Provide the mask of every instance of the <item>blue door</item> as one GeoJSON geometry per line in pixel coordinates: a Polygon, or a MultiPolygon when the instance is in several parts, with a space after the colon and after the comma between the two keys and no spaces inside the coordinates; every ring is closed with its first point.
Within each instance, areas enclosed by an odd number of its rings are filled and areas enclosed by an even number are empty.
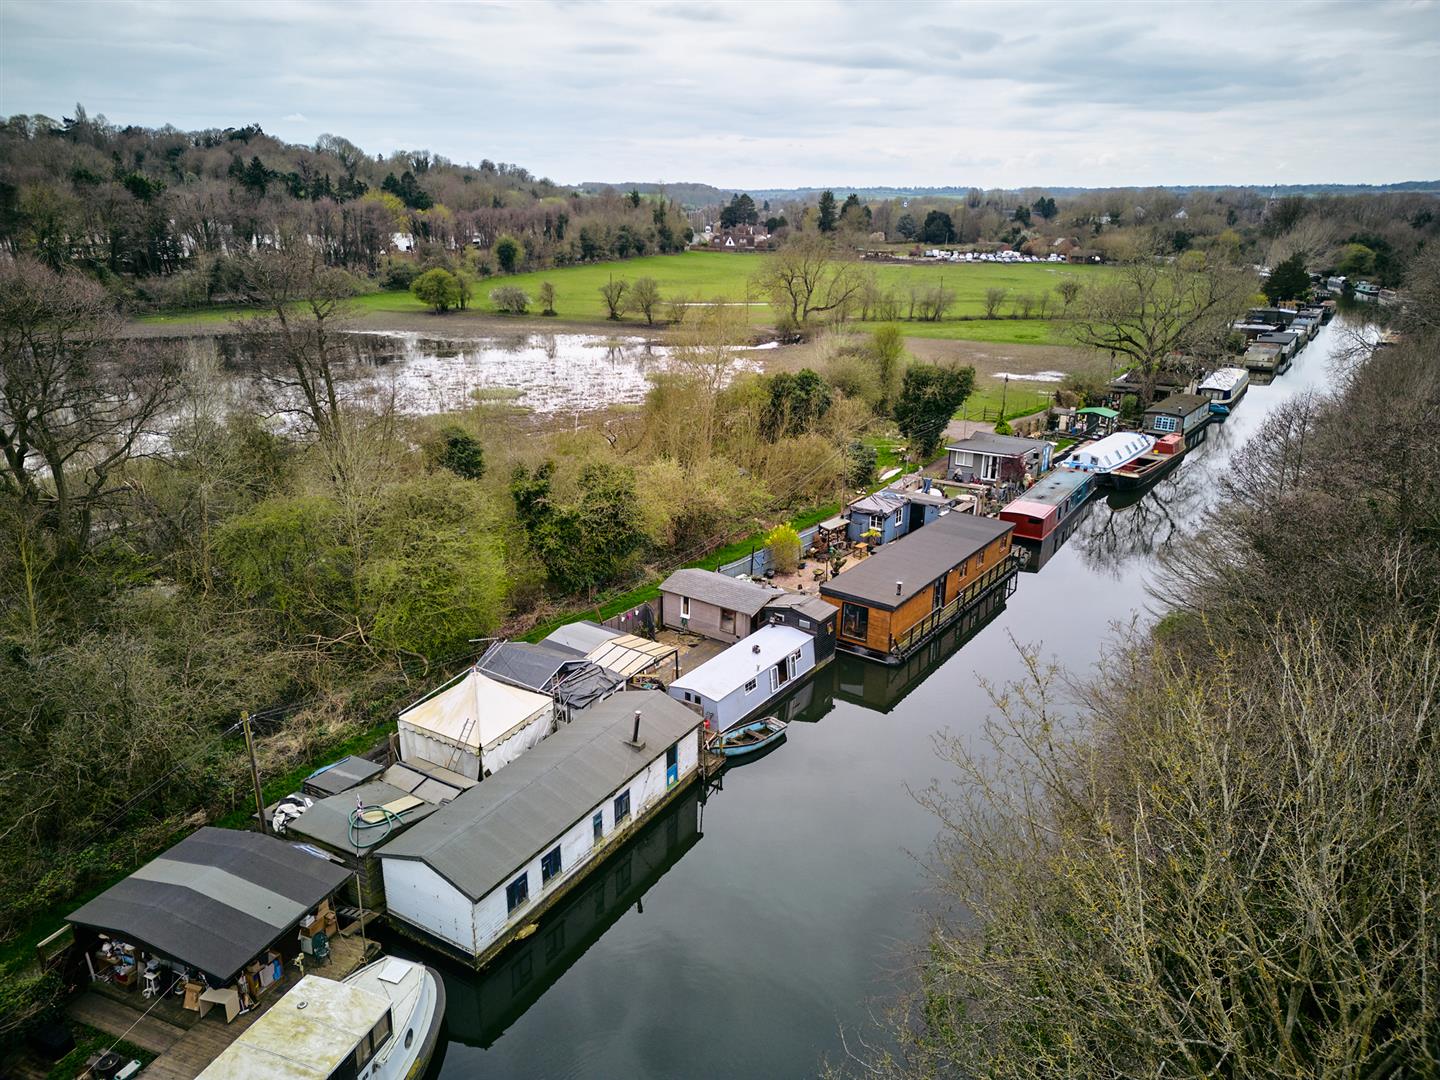
{"type": "Polygon", "coordinates": [[[668,749],[666,755],[666,768],[667,788],[672,786],[678,782],[678,744],[674,744],[668,749]]]}

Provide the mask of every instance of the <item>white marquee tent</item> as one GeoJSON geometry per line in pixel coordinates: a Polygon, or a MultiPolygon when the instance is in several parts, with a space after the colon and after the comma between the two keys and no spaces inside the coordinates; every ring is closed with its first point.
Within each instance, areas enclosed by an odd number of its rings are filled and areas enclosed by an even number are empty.
{"type": "Polygon", "coordinates": [[[400,713],[398,722],[401,759],[418,767],[439,766],[478,780],[511,762],[554,731],[554,705],[551,697],[495,681],[472,668],[400,713]]]}

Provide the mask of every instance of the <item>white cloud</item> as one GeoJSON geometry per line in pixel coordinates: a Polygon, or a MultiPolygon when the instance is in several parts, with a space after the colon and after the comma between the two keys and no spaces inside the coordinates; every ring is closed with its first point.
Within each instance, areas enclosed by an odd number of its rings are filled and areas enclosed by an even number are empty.
{"type": "Polygon", "coordinates": [[[375,153],[423,147],[459,161],[505,160],[563,182],[666,178],[741,187],[841,184],[1072,185],[1385,181],[1440,178],[1440,6],[1413,4],[1170,4],[848,3],[534,3],[518,0],[458,5],[303,2],[176,4],[8,0],[0,42],[0,112],[65,113],[77,101],[117,122],[201,128],[244,124],[275,116],[285,137],[334,132],[375,153]]]}

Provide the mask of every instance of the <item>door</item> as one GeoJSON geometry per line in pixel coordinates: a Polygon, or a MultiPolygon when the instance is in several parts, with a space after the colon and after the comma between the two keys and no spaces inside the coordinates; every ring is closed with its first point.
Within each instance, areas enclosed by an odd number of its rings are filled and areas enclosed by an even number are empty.
{"type": "Polygon", "coordinates": [[[998,457],[991,455],[985,455],[981,457],[981,466],[980,475],[983,480],[994,480],[998,477],[999,471],[999,461],[998,457]]]}
{"type": "Polygon", "coordinates": [[[771,669],[772,692],[777,691],[789,681],[790,675],[788,662],[783,660],[771,669]]]}
{"type": "Polygon", "coordinates": [[[667,788],[674,786],[678,781],[678,743],[667,749],[666,756],[666,774],[667,788]]]}
{"type": "Polygon", "coordinates": [[[945,603],[945,578],[943,577],[935,582],[932,587],[932,610],[938,610],[944,607],[945,603]]]}
{"type": "Polygon", "coordinates": [[[909,507],[907,529],[907,533],[912,533],[924,525],[925,504],[917,503],[910,503],[909,507]]]}

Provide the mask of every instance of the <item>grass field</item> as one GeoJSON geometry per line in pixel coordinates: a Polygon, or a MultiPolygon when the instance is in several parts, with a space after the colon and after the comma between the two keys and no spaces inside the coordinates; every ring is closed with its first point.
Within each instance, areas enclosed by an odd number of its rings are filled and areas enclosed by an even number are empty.
{"type": "MultiPolygon", "coordinates": [[[[567,267],[478,281],[472,309],[436,318],[437,324],[465,322],[479,315],[494,315],[488,292],[501,284],[517,286],[535,297],[542,281],[555,285],[557,322],[606,322],[607,310],[598,290],[611,276],[631,281],[648,275],[656,280],[663,296],[746,304],[752,322],[758,326],[771,324],[775,315],[763,296],[756,295],[750,281],[766,256],[697,251],[677,255],[645,257],[626,261],[567,267]]],[[[931,265],[876,264],[872,267],[883,287],[892,287],[904,298],[912,286],[942,284],[958,294],[949,319],[936,323],[902,322],[906,336],[1016,344],[1054,344],[1060,340],[1052,323],[1043,320],[983,319],[985,291],[994,287],[1006,288],[1010,295],[1052,293],[1052,308],[1060,305],[1053,288],[1065,275],[1084,280],[1106,273],[1105,268],[1056,264],[1023,264],[931,265]]],[[[428,310],[408,292],[388,291],[364,295],[355,302],[360,311],[414,317],[428,310]]],[[[146,316],[141,321],[161,324],[220,321],[233,316],[235,309],[212,309],[200,313],[180,312],[146,316]]],[[[629,313],[622,322],[628,326],[644,326],[643,317],[629,313]]],[[[1009,315],[1008,299],[1002,310],[1009,315]]]]}

